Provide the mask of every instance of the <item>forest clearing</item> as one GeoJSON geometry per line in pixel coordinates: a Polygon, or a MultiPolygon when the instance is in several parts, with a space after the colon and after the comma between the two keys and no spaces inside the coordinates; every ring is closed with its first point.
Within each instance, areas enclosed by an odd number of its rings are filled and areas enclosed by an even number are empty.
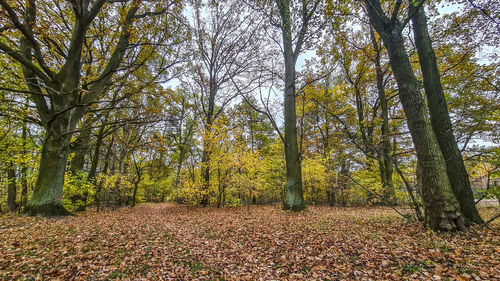
{"type": "Polygon", "coordinates": [[[0,280],[477,280],[500,280],[500,5],[496,0],[0,0],[0,280]]]}
{"type": "MultiPolygon", "coordinates": [[[[76,217],[53,218],[6,216],[0,219],[0,279],[7,280],[212,280],[500,280],[500,221],[495,221],[488,227],[471,229],[458,235],[448,234],[435,234],[425,231],[421,223],[410,223],[387,207],[367,207],[345,208],[311,207],[300,213],[283,211],[275,206],[252,206],[249,214],[245,207],[219,209],[181,206],[169,203],[140,205],[133,208],[125,207],[115,211],[81,213],[76,217]]],[[[489,219],[499,207],[483,207],[479,209],[484,218],[489,219]]]]}

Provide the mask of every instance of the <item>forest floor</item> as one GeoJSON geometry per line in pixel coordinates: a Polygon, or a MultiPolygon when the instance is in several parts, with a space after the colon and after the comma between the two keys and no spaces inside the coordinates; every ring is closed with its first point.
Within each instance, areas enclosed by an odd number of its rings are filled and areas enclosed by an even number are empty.
{"type": "MultiPolygon", "coordinates": [[[[107,280],[111,279],[134,280],[369,280],[500,280],[500,219],[493,222],[489,227],[472,229],[458,234],[438,234],[425,231],[420,224],[407,222],[390,209],[381,207],[345,208],[309,207],[307,211],[299,213],[284,212],[274,206],[253,206],[248,214],[245,208],[195,208],[166,203],[162,204],[146,204],[135,207],[97,213],[90,211],[71,217],[50,219],[9,215],[0,218],[0,280],[107,280]]],[[[499,207],[481,207],[482,216],[487,219],[500,211],[499,207]]]]}

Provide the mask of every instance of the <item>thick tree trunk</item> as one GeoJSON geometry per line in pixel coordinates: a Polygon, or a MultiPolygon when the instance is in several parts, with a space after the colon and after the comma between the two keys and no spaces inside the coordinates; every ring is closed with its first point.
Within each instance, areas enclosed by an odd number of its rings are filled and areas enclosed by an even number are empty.
{"type": "Polygon", "coordinates": [[[459,210],[458,202],[453,194],[447,177],[445,163],[428,119],[424,97],[420,92],[419,83],[415,76],[407,53],[404,44],[402,33],[402,25],[397,19],[393,20],[383,15],[383,10],[378,0],[365,0],[371,22],[382,38],[389,55],[390,63],[399,88],[399,95],[405,114],[410,132],[415,148],[419,165],[422,173],[422,191],[426,214],[427,223],[432,230],[443,230],[447,231],[459,229],[463,229],[463,218],[459,210]]]}
{"type": "Polygon", "coordinates": [[[388,50],[391,63],[399,88],[399,94],[404,110],[421,169],[422,177],[422,190],[424,203],[429,226],[434,230],[453,230],[463,227],[460,219],[464,220],[458,210],[458,205],[449,185],[444,160],[429,122],[424,99],[419,90],[419,84],[414,74],[408,57],[404,48],[403,40],[400,33],[396,33],[396,36],[390,36],[384,41],[388,50]]]}
{"type": "Polygon", "coordinates": [[[120,153],[120,155],[118,161],[118,173],[124,175],[128,169],[128,161],[126,161],[129,157],[129,148],[125,147],[122,146],[120,153]]]}
{"type": "Polygon", "coordinates": [[[455,138],[446,100],[444,94],[440,79],[440,75],[431,39],[428,32],[426,15],[423,6],[419,9],[410,3],[409,13],[413,15],[412,19],[414,36],[419,58],[420,65],[423,76],[424,86],[433,130],[437,138],[438,144],[446,162],[446,171],[453,191],[460,205],[460,209],[467,222],[471,222],[480,224],[484,223],[476,208],[468,174],[463,161],[462,155],[455,138]]]}
{"type": "Polygon", "coordinates": [[[45,216],[68,215],[69,213],[63,206],[61,201],[62,197],[65,170],[69,151],[69,141],[70,135],[60,136],[53,136],[49,129],[42,147],[40,165],[37,178],[32,197],[25,207],[24,212],[30,215],[41,215],[45,216]]]}
{"type": "Polygon", "coordinates": [[[303,196],[300,155],[298,147],[296,119],[297,119],[296,110],[295,85],[295,65],[293,57],[293,54],[285,54],[285,63],[286,67],[285,80],[284,115],[285,131],[284,137],[285,141],[286,177],[287,180],[284,204],[283,209],[288,210],[299,211],[305,209],[305,202],[303,196]]]}
{"type": "Polygon", "coordinates": [[[282,23],[282,31],[285,68],[284,114],[284,138],[286,169],[286,185],[285,196],[282,209],[287,210],[300,211],[306,208],[303,195],[301,171],[301,162],[297,138],[297,130],[296,97],[295,76],[296,72],[295,67],[297,54],[300,50],[300,46],[296,46],[295,52],[293,46],[290,13],[290,3],[287,1],[278,1],[282,23]]]}
{"type": "MultiPolygon", "coordinates": [[[[20,41],[20,52],[24,58],[19,60],[19,52],[7,52],[16,60],[22,64],[24,77],[28,88],[32,94],[31,99],[35,104],[42,124],[46,130],[46,137],[42,149],[38,176],[32,197],[25,207],[25,212],[32,215],[59,215],[68,214],[61,203],[65,169],[68,153],[69,140],[78,122],[88,110],[88,105],[96,101],[104,88],[108,85],[124,57],[129,44],[129,39],[131,32],[130,27],[140,6],[135,3],[129,8],[122,26],[119,38],[107,64],[97,80],[83,94],[80,85],[82,51],[88,29],[106,1],[94,1],[91,7],[89,1],[79,6],[79,11],[74,13],[74,23],[70,43],[67,49],[64,63],[57,71],[52,70],[41,61],[43,56],[40,50],[34,46],[29,38],[33,37],[33,25],[36,21],[36,1],[28,1],[24,11],[25,12],[23,21],[24,31],[20,41]],[[38,58],[41,69],[31,66],[33,52],[38,58]]],[[[4,2],[3,6],[8,6],[4,2]]]]}
{"type": "Polygon", "coordinates": [[[17,210],[17,204],[16,200],[17,196],[17,184],[15,168],[14,164],[10,161],[8,162],[7,169],[8,190],[7,195],[7,208],[9,212],[16,212],[17,210]]]}

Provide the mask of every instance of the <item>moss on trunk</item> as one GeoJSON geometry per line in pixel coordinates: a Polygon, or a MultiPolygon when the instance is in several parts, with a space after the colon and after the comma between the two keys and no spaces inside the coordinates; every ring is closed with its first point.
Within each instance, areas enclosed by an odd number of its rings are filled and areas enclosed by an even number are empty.
{"type": "Polygon", "coordinates": [[[65,209],[63,205],[59,203],[53,202],[38,204],[34,202],[30,201],[25,207],[24,209],[24,213],[30,216],[40,215],[45,217],[52,216],[64,216],[71,215],[71,213],[65,209]]]}
{"type": "Polygon", "coordinates": [[[289,180],[287,184],[286,192],[285,195],[285,199],[283,203],[283,210],[287,210],[296,211],[296,212],[304,210],[306,207],[305,201],[304,201],[302,189],[301,185],[297,184],[296,182],[292,182],[289,180]]]}
{"type": "Polygon", "coordinates": [[[466,168],[459,148],[453,132],[453,128],[442,86],[437,61],[427,27],[427,22],[424,7],[410,5],[409,7],[413,25],[414,36],[423,78],[424,86],[430,112],[431,123],[441,151],[446,162],[446,171],[452,190],[456,197],[460,206],[461,211],[468,223],[476,223],[480,224],[484,223],[476,207],[466,168]]]}
{"type": "Polygon", "coordinates": [[[399,95],[415,149],[422,181],[422,192],[428,226],[434,231],[447,231],[463,229],[462,224],[463,218],[459,210],[457,201],[451,189],[446,171],[445,162],[430,123],[424,97],[420,91],[420,85],[415,75],[405,47],[402,31],[404,26],[399,20],[387,17],[384,12],[379,0],[364,0],[370,20],[375,29],[379,33],[387,50],[391,67],[398,85],[399,95]]]}
{"type": "Polygon", "coordinates": [[[40,215],[44,216],[65,215],[71,214],[62,206],[61,200],[63,191],[64,177],[68,155],[69,140],[70,136],[53,136],[48,132],[45,141],[42,147],[40,165],[36,182],[31,198],[25,207],[24,212],[30,215],[40,215]]]}

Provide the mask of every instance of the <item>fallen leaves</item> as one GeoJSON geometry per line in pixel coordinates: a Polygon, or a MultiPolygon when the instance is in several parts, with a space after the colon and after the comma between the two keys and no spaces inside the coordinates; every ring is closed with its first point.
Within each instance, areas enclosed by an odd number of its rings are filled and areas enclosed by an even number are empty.
{"type": "Polygon", "coordinates": [[[419,224],[409,224],[385,208],[355,208],[333,209],[325,207],[310,207],[307,211],[299,213],[284,212],[272,206],[252,207],[249,215],[244,208],[195,208],[168,204],[141,205],[133,209],[125,208],[115,212],[94,213],[89,212],[73,218],[49,219],[12,216],[0,219],[0,279],[101,280],[117,279],[130,280],[212,280],[334,280],[345,279],[368,280],[500,280],[500,263],[499,224],[492,224],[489,229],[472,230],[454,235],[450,234],[428,235],[419,224]]]}

